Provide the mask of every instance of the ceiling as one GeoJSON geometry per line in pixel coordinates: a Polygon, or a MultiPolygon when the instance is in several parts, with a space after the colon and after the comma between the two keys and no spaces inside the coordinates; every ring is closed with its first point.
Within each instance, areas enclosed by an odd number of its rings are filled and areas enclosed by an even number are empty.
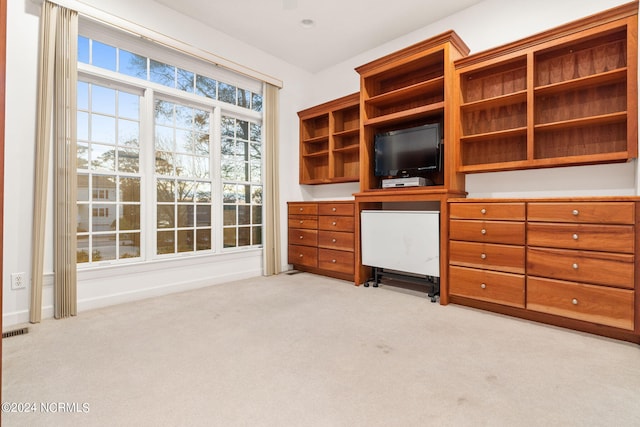
{"type": "Polygon", "coordinates": [[[294,65],[314,73],[423,27],[444,17],[478,3],[483,0],[214,0],[154,0],[159,3],[204,23],[215,29],[294,65]],[[308,28],[302,24],[302,20],[314,20],[308,28]]]}

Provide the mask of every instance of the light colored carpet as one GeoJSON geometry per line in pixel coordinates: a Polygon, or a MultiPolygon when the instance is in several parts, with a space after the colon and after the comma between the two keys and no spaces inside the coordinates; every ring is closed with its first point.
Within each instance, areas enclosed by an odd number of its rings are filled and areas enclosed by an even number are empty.
{"type": "Polygon", "coordinates": [[[425,295],[389,286],[374,288],[355,287],[350,283],[304,273],[246,280],[82,313],[76,318],[32,324],[28,334],[3,340],[3,402],[35,403],[36,413],[2,413],[4,426],[507,426],[640,426],[640,346],[452,305],[432,304],[425,295]],[[51,409],[51,403],[64,405],[54,413],[44,413],[41,404],[51,409]]]}

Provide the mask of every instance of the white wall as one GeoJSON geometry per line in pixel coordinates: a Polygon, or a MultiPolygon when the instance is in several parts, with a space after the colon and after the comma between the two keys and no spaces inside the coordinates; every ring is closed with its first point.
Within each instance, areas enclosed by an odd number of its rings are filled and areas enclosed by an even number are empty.
{"type": "MultiPolygon", "coordinates": [[[[467,9],[336,65],[317,74],[314,81],[315,90],[307,105],[311,106],[359,90],[359,76],[355,68],[388,54],[446,31],[454,30],[468,45],[472,54],[512,42],[586,16],[630,2],[626,0],[486,0],[467,9]]],[[[527,197],[577,195],[637,195],[636,161],[623,164],[572,167],[493,173],[470,174],[466,176],[466,189],[471,197],[527,197]]],[[[330,185],[317,186],[307,186],[305,196],[310,199],[317,198],[328,199],[344,196],[344,189],[330,185]]],[[[352,193],[360,189],[357,185],[352,187],[352,193]]]]}
{"type": "MultiPolygon", "coordinates": [[[[477,5],[313,75],[192,20],[149,0],[82,0],[87,4],[112,14],[280,79],[284,82],[280,100],[280,178],[282,254],[283,267],[286,267],[286,201],[298,200],[347,199],[360,189],[357,183],[312,186],[298,186],[298,126],[297,111],[359,90],[359,77],[354,68],[402,48],[451,29],[455,30],[469,46],[473,54],[627,2],[623,0],[487,0],[477,5]]],[[[37,37],[39,26],[39,7],[30,0],[10,0],[8,4],[7,33],[7,62],[5,160],[5,198],[3,304],[4,324],[8,326],[28,320],[29,293],[25,290],[15,291],[10,290],[10,274],[14,272],[30,272],[36,89],[37,85],[37,37]]],[[[79,274],[79,310],[260,274],[262,262],[256,251],[212,257],[196,257],[167,264],[108,268],[109,280],[104,280],[101,272],[83,272],[79,274]]],[[[471,196],[506,196],[636,194],[637,183],[636,162],[623,164],[478,174],[467,176],[467,189],[471,196]]],[[[45,316],[51,316],[52,294],[52,245],[48,245],[45,269],[47,273],[44,292],[45,316]]]]}
{"type": "MultiPolygon", "coordinates": [[[[7,31],[7,54],[5,163],[3,291],[3,324],[7,326],[28,321],[29,290],[10,290],[10,273],[25,272],[29,283],[31,278],[31,264],[34,179],[34,152],[37,87],[37,61],[40,5],[34,0],[12,0],[8,2],[7,31]]],[[[254,48],[220,33],[149,0],[83,0],[81,3],[163,34],[283,81],[280,100],[280,140],[282,146],[280,162],[284,171],[297,170],[298,129],[296,112],[304,108],[309,97],[305,90],[311,86],[312,75],[254,48]]],[[[212,256],[195,256],[171,262],[121,267],[104,267],[97,271],[80,271],[78,277],[78,302],[80,311],[106,305],[248,277],[260,275],[262,271],[261,251],[250,251],[212,256]]],[[[43,318],[52,317],[53,291],[53,245],[49,242],[46,252],[43,297],[43,318]]],[[[297,173],[293,183],[285,172],[281,185],[281,211],[286,212],[286,200],[298,200],[303,196],[297,182],[297,173]]],[[[283,268],[286,268],[286,245],[282,250],[283,268]]],[[[281,227],[286,237],[286,214],[281,221],[281,227]]],[[[47,235],[51,241],[52,222],[50,220],[47,235]]],[[[74,0],[63,1],[72,4],[74,0]]]]}

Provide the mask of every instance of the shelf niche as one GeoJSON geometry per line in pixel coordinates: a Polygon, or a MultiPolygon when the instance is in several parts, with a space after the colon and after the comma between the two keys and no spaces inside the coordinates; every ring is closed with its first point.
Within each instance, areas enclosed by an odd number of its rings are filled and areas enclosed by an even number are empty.
{"type": "Polygon", "coordinates": [[[457,60],[455,64],[460,120],[456,140],[458,148],[457,170],[464,173],[603,163],[624,162],[637,157],[637,21],[638,3],[634,2],[585,18],[519,41],[457,60]]]}

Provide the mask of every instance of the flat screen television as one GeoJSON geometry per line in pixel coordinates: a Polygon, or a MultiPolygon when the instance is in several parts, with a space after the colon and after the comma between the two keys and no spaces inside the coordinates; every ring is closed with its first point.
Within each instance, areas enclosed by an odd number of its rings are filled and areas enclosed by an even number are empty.
{"type": "Polygon", "coordinates": [[[430,171],[441,171],[440,159],[441,129],[440,123],[435,123],[376,134],[374,138],[374,146],[375,154],[374,158],[375,170],[375,176],[382,177],[405,177],[420,176],[430,171]]]}

